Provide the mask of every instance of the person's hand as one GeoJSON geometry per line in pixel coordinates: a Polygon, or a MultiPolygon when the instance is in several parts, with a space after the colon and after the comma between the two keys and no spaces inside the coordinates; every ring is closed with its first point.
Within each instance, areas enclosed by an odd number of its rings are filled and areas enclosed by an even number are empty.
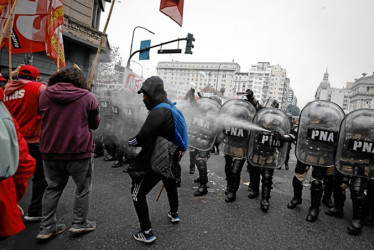
{"type": "Polygon", "coordinates": [[[12,77],[8,78],[11,79],[14,75],[18,75],[19,73],[20,68],[26,64],[21,64],[13,71],[12,71],[11,75],[12,73],[12,77]]]}
{"type": "Polygon", "coordinates": [[[17,204],[17,206],[22,216],[24,215],[24,212],[21,206],[17,204]]]}
{"type": "Polygon", "coordinates": [[[247,94],[246,95],[248,99],[249,100],[253,98],[253,91],[251,89],[247,89],[246,92],[247,94]]]}

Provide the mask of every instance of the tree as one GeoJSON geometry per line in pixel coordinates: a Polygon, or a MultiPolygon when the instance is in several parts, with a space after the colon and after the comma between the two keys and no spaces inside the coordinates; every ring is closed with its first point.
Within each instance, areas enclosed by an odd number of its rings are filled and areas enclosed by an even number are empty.
{"type": "Polygon", "coordinates": [[[97,75],[97,79],[98,83],[105,83],[110,84],[117,83],[119,79],[119,73],[115,68],[116,65],[121,64],[122,60],[122,59],[119,53],[119,47],[112,47],[110,53],[110,61],[105,63],[100,63],[96,73],[97,75]]]}
{"type": "Polygon", "coordinates": [[[298,116],[300,113],[300,108],[294,105],[291,104],[287,106],[287,113],[289,113],[293,115],[294,116],[298,116]]]}

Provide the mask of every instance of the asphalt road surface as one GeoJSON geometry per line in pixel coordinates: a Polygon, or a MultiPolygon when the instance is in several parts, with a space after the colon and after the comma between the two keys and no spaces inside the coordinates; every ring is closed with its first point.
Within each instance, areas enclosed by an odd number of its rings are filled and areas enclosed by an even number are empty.
{"type": "MultiPolygon", "coordinates": [[[[89,219],[97,221],[97,229],[91,233],[75,236],[67,231],[48,240],[40,241],[36,239],[39,228],[39,223],[28,223],[25,230],[18,234],[0,241],[0,249],[148,249],[309,249],[374,249],[374,228],[364,227],[362,235],[354,236],[347,234],[346,228],[352,217],[352,207],[348,190],[344,218],[338,219],[325,215],[326,207],[322,206],[318,221],[311,223],[305,220],[310,203],[310,193],[307,181],[303,191],[303,204],[292,210],[285,207],[292,197],[292,179],[296,161],[292,151],[289,170],[276,170],[270,202],[270,209],[266,214],[260,210],[260,197],[252,200],[248,199],[248,173],[245,165],[242,172],[242,183],[237,194],[237,200],[230,204],[225,203],[224,198],[225,180],[223,155],[212,155],[208,162],[209,191],[206,196],[194,197],[197,186],[193,181],[199,174],[189,175],[189,156],[187,152],[182,160],[182,185],[179,189],[180,207],[179,211],[181,222],[176,225],[171,224],[167,216],[169,209],[165,190],[161,195],[159,202],[155,201],[161,186],[160,182],[148,196],[148,202],[153,229],[157,237],[156,241],[149,245],[134,240],[131,233],[138,228],[138,222],[131,198],[130,191],[130,177],[119,168],[111,168],[112,162],[105,162],[102,157],[95,159],[93,190],[89,219]]],[[[73,217],[72,213],[75,185],[71,178],[60,200],[57,212],[58,223],[63,223],[70,227],[73,217]]],[[[26,210],[30,200],[30,188],[19,204],[26,210]]],[[[306,180],[310,179],[310,172],[306,180]]]]}

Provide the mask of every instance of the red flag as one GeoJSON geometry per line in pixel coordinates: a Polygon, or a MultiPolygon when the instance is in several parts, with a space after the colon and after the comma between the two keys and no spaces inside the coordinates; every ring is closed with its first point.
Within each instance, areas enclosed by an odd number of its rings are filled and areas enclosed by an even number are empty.
{"type": "Polygon", "coordinates": [[[160,11],[166,15],[168,16],[182,27],[183,16],[183,12],[184,0],[161,0],[160,7],[160,11]]]}
{"type": "Polygon", "coordinates": [[[59,58],[59,67],[64,68],[66,65],[63,44],[62,35],[59,31],[60,27],[64,24],[64,16],[62,2],[61,0],[52,0],[49,7],[48,14],[48,24],[45,44],[46,46],[46,52],[47,56],[51,57],[57,65],[57,58],[59,58]]]}
{"type": "MultiPolygon", "coordinates": [[[[45,49],[45,38],[47,19],[47,0],[37,0],[33,1],[18,1],[15,11],[11,26],[12,28],[12,53],[16,54],[23,53],[28,53],[44,51],[45,49]]],[[[0,25],[0,29],[2,30],[8,16],[8,7],[3,10],[1,14],[0,25]]],[[[7,33],[0,47],[5,46],[9,51],[8,44],[8,35],[7,33]]]]}
{"type": "MultiPolygon", "coordinates": [[[[59,51],[60,57],[60,66],[65,67],[65,59],[63,51],[62,36],[58,34],[58,27],[63,24],[63,13],[61,0],[34,0],[32,1],[18,1],[12,22],[12,53],[14,54],[46,51],[47,55],[52,58],[57,62],[57,54],[59,51]]],[[[1,32],[7,19],[9,10],[7,6],[2,9],[0,4],[0,32],[1,32]]],[[[9,51],[8,44],[8,34],[6,34],[0,47],[5,46],[9,51]]],[[[0,0],[1,3],[5,0],[0,0]]]]}

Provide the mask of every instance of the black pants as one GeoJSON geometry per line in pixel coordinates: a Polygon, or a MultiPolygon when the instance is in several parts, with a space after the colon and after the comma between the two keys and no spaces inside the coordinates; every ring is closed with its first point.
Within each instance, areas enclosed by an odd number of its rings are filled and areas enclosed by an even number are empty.
{"type": "Polygon", "coordinates": [[[47,182],[46,182],[43,169],[43,165],[42,156],[39,149],[39,144],[33,143],[29,143],[28,145],[30,154],[36,161],[36,163],[34,175],[32,181],[32,193],[31,202],[28,209],[28,215],[31,216],[41,216],[42,214],[42,200],[45,190],[47,186],[47,182]]]}
{"type": "MultiPolygon", "coordinates": [[[[147,203],[146,196],[157,184],[161,179],[161,178],[156,175],[152,172],[147,174],[144,178],[138,181],[132,183],[131,193],[134,205],[140,224],[141,230],[149,230],[151,227],[151,223],[149,217],[149,212],[147,203]]],[[[162,179],[168,198],[171,213],[172,212],[178,212],[179,205],[177,188],[176,184],[175,179],[162,179]]]]}

